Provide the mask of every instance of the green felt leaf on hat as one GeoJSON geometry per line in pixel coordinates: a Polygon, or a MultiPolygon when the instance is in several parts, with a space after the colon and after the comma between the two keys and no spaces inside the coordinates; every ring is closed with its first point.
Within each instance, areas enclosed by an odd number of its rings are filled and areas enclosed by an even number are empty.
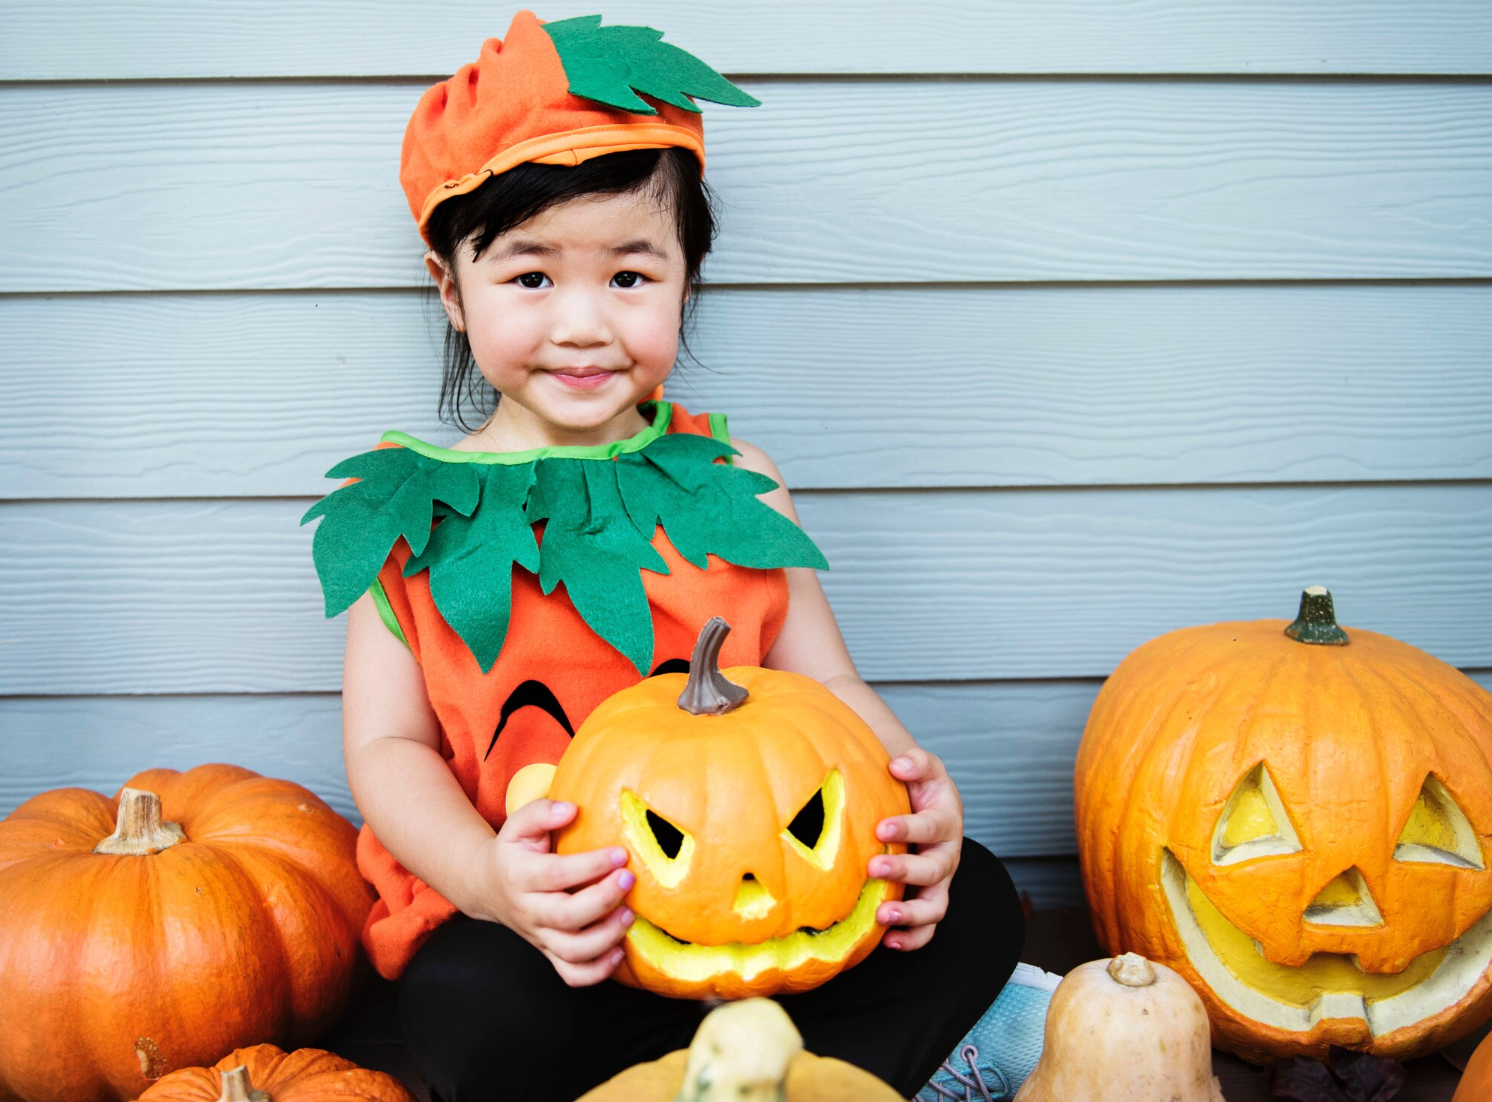
{"type": "Polygon", "coordinates": [[[301,518],[302,525],[319,516],[323,518],[313,537],[313,560],[322,583],[327,617],[343,612],[368,589],[382,566],[391,545],[401,534],[418,554],[429,541],[437,500],[459,515],[470,514],[477,504],[481,486],[475,472],[462,464],[431,464],[404,447],[372,450],[342,461],[327,472],[327,477],[360,479],[318,500],[301,518]]]}
{"type": "Polygon", "coordinates": [[[570,93],[633,113],[655,115],[657,110],[634,93],[639,92],[696,114],[700,110],[688,97],[734,106],[757,106],[761,103],[700,60],[677,46],[661,41],[663,32],[644,26],[620,25],[602,27],[600,14],[543,23],[562,62],[570,93]]]}
{"type": "Polygon", "coordinates": [[[546,521],[540,552],[540,586],[547,595],[561,582],[585,623],[632,662],[642,676],[647,676],[654,648],[651,611],[639,569],[669,574],[667,563],[633,524],[623,505],[617,484],[616,462],[540,460],[538,478],[528,501],[527,517],[530,522],[546,521]]]}
{"type": "Polygon", "coordinates": [[[423,554],[411,556],[402,570],[406,578],[425,568],[430,571],[430,595],[441,615],[467,645],[484,673],[490,671],[500,652],[511,620],[512,568],[516,564],[535,574],[540,569],[540,550],[522,507],[535,481],[535,463],[516,465],[483,465],[469,468],[478,471],[482,484],[480,502],[468,518],[454,515],[435,526],[423,554]]]}

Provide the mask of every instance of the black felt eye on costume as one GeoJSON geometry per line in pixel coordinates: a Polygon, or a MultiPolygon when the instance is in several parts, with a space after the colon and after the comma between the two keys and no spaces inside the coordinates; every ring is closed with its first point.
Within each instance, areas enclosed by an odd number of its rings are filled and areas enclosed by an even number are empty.
{"type": "Polygon", "coordinates": [[[825,822],[825,809],[822,786],[796,815],[788,827],[789,833],[806,847],[814,850],[822,838],[825,822]]]}
{"type": "Polygon", "coordinates": [[[677,858],[683,843],[683,833],[668,821],[649,809],[646,813],[646,820],[651,831],[660,848],[669,859],[677,858]]]}

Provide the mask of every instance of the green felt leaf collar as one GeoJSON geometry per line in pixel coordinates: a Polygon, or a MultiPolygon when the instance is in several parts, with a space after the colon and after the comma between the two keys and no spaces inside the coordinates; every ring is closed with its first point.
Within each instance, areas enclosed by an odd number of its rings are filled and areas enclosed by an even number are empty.
{"type": "Polygon", "coordinates": [[[530,453],[476,453],[406,446],[368,451],[335,465],[326,476],[361,479],[329,494],[307,510],[300,523],[322,517],[313,539],[313,559],[323,590],[327,618],[342,613],[373,584],[396,539],[403,535],[414,553],[403,568],[405,578],[428,569],[432,599],[443,618],[469,647],[484,673],[495,663],[510,625],[512,567],[535,573],[546,596],[561,583],[584,621],[646,676],[654,652],[651,612],[639,570],[668,574],[668,566],[651,542],[659,524],[682,558],[707,570],[709,553],[736,565],[763,569],[793,565],[829,569],[823,554],[801,528],[756,497],[778,486],[769,476],[713,461],[738,452],[723,440],[687,433],[663,434],[671,410],[661,401],[654,426],[629,442],[592,449],[600,455],[576,455],[586,449],[540,449],[522,462],[511,462],[530,453]],[[542,548],[531,526],[545,521],[542,548]]]}

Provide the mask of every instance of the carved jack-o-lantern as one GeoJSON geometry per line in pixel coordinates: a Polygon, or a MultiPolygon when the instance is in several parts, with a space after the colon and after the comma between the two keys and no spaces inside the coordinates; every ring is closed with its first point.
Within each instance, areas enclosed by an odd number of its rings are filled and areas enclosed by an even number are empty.
{"type": "Polygon", "coordinates": [[[808,676],[747,666],[718,670],[718,653],[729,625],[716,616],[701,630],[688,677],[680,672],[653,676],[610,697],[587,717],[561,761],[548,795],[577,804],[577,818],[557,837],[556,850],[567,854],[619,843],[627,848],[636,883],[625,900],[637,917],[627,935],[617,979],[671,996],[737,998],[813,988],[864,958],[885,932],[874,918],[879,904],[901,897],[901,884],[867,878],[871,856],[905,849],[876,840],[875,827],[882,818],[910,811],[906,788],[888,773],[889,756],[869,727],[832,692],[808,676]]]}
{"type": "Polygon", "coordinates": [[[1217,624],[1171,632],[1131,652],[1105,683],[1089,717],[1076,767],[1075,811],[1082,870],[1099,939],[1111,953],[1134,951],[1172,966],[1192,982],[1208,1006],[1217,1043],[1257,1062],[1288,1054],[1323,1055],[1330,1044],[1401,1058],[1422,1054],[1466,1034],[1492,1015],[1492,876],[1486,866],[1492,807],[1492,696],[1453,667],[1391,637],[1335,625],[1329,592],[1312,586],[1293,625],[1274,620],[1217,624]]]}

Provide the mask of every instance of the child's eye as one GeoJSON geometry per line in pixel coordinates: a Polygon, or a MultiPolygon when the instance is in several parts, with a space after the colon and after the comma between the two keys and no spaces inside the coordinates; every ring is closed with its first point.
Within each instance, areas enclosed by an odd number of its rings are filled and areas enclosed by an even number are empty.
{"type": "Polygon", "coordinates": [[[638,285],[640,281],[644,281],[647,277],[634,271],[623,271],[616,274],[613,279],[620,282],[618,285],[625,289],[629,289],[638,285]]]}
{"type": "Polygon", "coordinates": [[[542,285],[542,281],[548,278],[544,273],[538,272],[529,272],[521,275],[516,278],[520,285],[528,289],[539,289],[542,285]]]}

